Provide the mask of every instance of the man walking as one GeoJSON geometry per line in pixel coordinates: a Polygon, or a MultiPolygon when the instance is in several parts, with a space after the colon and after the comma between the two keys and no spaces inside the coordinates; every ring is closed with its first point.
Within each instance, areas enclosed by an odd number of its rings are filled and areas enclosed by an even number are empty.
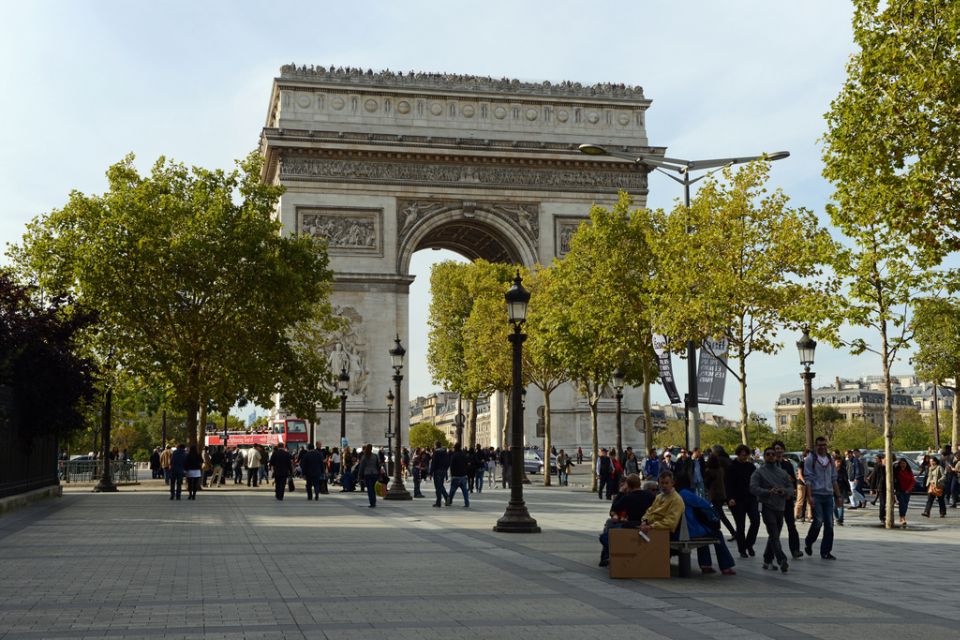
{"type": "Polygon", "coordinates": [[[795,490],[788,475],[779,465],[775,449],[770,446],[763,451],[764,463],[750,476],[750,491],[757,498],[761,505],[761,516],[766,528],[768,539],[763,554],[763,569],[771,568],[775,557],[782,573],[786,573],[788,569],[788,561],[780,542],[780,535],[784,522],[784,514],[787,499],[795,495],[795,490]]]}
{"type": "Polygon", "coordinates": [[[887,497],[886,482],[886,468],[884,454],[878,453],[876,459],[876,463],[869,477],[869,484],[870,490],[874,492],[876,497],[875,500],[879,498],[879,519],[881,523],[886,523],[886,501],[887,497]]]}
{"type": "Polygon", "coordinates": [[[305,451],[300,456],[299,461],[300,467],[305,481],[307,500],[318,500],[321,492],[322,494],[322,479],[324,476],[324,459],[320,450],[316,448],[313,443],[308,443],[305,451]]]}
{"type": "Polygon", "coordinates": [[[275,496],[277,500],[282,501],[283,500],[288,480],[293,475],[293,461],[291,456],[285,448],[283,443],[278,443],[274,448],[271,456],[269,460],[269,464],[273,471],[275,487],[275,496]]]}
{"type": "Polygon", "coordinates": [[[259,449],[255,446],[246,450],[245,454],[246,458],[247,478],[247,486],[250,487],[252,485],[256,489],[259,485],[259,480],[261,461],[261,455],[259,449]]]}
{"type": "Polygon", "coordinates": [[[847,459],[845,463],[850,491],[850,508],[853,509],[861,508],[866,506],[866,499],[859,489],[864,479],[864,471],[862,462],[859,458],[859,449],[847,452],[847,459]]]}
{"type": "Polygon", "coordinates": [[[435,449],[430,464],[430,475],[432,476],[435,488],[436,500],[433,506],[439,508],[445,503],[450,504],[450,500],[445,487],[445,483],[448,470],[450,466],[450,455],[446,448],[443,447],[440,441],[435,441],[435,449]]]}
{"type": "Polygon", "coordinates": [[[170,486],[170,500],[180,500],[181,496],[183,480],[185,475],[185,467],[187,455],[185,445],[179,443],[177,447],[171,454],[169,470],[170,486]]]}
{"type": "Polygon", "coordinates": [[[785,496],[784,523],[788,532],[788,543],[792,558],[796,560],[803,557],[800,547],[799,533],[796,527],[795,508],[795,502],[800,499],[797,495],[797,480],[796,471],[792,463],[783,457],[785,450],[785,444],[780,440],[773,442],[773,447],[776,454],[777,463],[789,477],[794,491],[793,496],[785,496]]]}
{"type": "Polygon", "coordinates": [[[598,477],[598,496],[602,501],[604,492],[604,488],[606,488],[606,498],[610,501],[612,492],[610,485],[611,481],[611,476],[613,469],[612,462],[609,456],[607,448],[601,448],[596,464],[595,472],[598,477]]]}
{"type": "Polygon", "coordinates": [[[511,481],[512,466],[512,451],[508,448],[503,448],[499,454],[499,462],[501,470],[501,474],[502,488],[506,488],[511,481]]]}
{"type": "Polygon", "coordinates": [[[451,479],[450,491],[446,501],[447,506],[451,506],[458,487],[460,489],[464,499],[464,507],[469,509],[469,478],[468,459],[465,453],[461,449],[460,443],[454,444],[454,450],[450,458],[450,465],[449,467],[451,479]]]}
{"type": "Polygon", "coordinates": [[[170,483],[170,478],[171,460],[173,452],[172,447],[168,444],[160,455],[159,462],[165,483],[169,485],[170,483]]]}
{"type": "Polygon", "coordinates": [[[820,435],[815,442],[815,451],[808,454],[804,461],[803,472],[808,494],[808,498],[813,510],[813,521],[805,539],[805,553],[812,556],[812,547],[823,527],[823,536],[820,547],[821,558],[827,560],[837,560],[832,554],[834,531],[833,515],[835,506],[839,506],[841,500],[836,470],[828,451],[827,439],[820,435]]]}

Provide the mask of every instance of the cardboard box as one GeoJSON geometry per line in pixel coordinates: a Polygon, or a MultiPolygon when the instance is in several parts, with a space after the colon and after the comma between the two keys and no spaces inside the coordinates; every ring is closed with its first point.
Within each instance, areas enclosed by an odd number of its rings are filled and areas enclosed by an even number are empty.
{"type": "Polygon", "coordinates": [[[608,533],[610,550],[609,577],[616,579],[655,578],[670,578],[669,533],[665,530],[651,530],[646,534],[650,539],[649,543],[641,537],[638,529],[610,529],[608,533]]]}

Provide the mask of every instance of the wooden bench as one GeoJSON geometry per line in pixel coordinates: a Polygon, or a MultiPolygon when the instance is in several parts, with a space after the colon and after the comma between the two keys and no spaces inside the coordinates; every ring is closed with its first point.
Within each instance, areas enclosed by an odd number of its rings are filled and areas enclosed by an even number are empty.
{"type": "Polygon", "coordinates": [[[702,547],[711,545],[717,543],[717,540],[713,538],[690,538],[686,519],[684,511],[677,528],[678,539],[670,539],[670,547],[671,553],[677,552],[678,560],[679,576],[684,578],[690,577],[691,571],[691,552],[702,547]]]}

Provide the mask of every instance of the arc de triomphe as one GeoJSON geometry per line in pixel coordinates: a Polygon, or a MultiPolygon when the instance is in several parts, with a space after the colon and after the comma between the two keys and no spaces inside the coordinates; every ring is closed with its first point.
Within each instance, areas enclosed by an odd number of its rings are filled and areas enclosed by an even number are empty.
{"type": "MultiPolygon", "coordinates": [[[[638,86],[534,83],[445,74],[399,73],[285,65],[274,81],[261,146],[266,159],[263,179],[286,186],[277,211],[286,233],[313,233],[327,238],[334,277],[333,303],[350,321],[350,328],[328,346],[332,371],[347,366],[351,379],[347,408],[347,433],[351,443],[384,442],[386,412],[383,396],[393,383],[388,352],[397,333],[407,346],[408,290],[413,278],[407,273],[413,252],[426,248],[448,248],[468,258],[533,265],[548,264],[567,250],[569,238],[594,203],[613,203],[620,189],[632,193],[638,205],[646,204],[646,171],[631,165],[584,157],[576,151],[580,143],[593,142],[637,153],[664,153],[646,142],[645,113],[650,104],[638,86]]],[[[589,413],[570,385],[552,395],[553,440],[559,447],[590,443],[589,413]]],[[[635,427],[642,406],[639,391],[627,390],[624,405],[624,442],[642,445],[642,430],[635,427]]],[[[339,410],[319,413],[317,438],[333,446],[339,439],[339,410]]],[[[612,415],[603,415],[601,442],[612,442],[612,415]]],[[[535,442],[536,414],[526,411],[527,441],[535,442]]],[[[540,404],[537,389],[529,389],[527,407],[540,404]]],[[[407,414],[404,410],[403,440],[407,443],[407,414]]],[[[403,403],[409,400],[404,376],[403,403]]]]}

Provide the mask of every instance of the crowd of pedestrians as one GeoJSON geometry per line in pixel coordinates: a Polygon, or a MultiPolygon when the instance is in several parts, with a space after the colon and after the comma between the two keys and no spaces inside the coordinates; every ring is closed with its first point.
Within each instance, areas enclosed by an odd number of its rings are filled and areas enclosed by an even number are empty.
{"type": "MultiPolygon", "coordinates": [[[[876,454],[872,465],[867,465],[860,450],[830,452],[826,437],[817,437],[813,451],[804,450],[797,465],[787,459],[784,443],[778,441],[760,453],[740,444],[731,458],[720,445],[706,451],[679,449],[674,460],[674,447],[659,453],[652,448],[642,463],[636,463],[633,450],[600,449],[593,471],[597,476],[598,498],[612,501],[610,515],[601,534],[601,567],[609,564],[608,531],[613,527],[668,529],[677,540],[683,513],[690,538],[701,538],[710,543],[698,549],[701,570],[713,574],[708,547],[713,545],[723,574],[734,575],[734,560],[725,543],[735,541],[740,559],[753,558],[761,522],[768,537],[762,556],[762,567],[787,572],[791,562],[813,554],[815,545],[822,560],[833,561],[834,524],[843,525],[845,510],[876,507],[880,522],[885,520],[887,467],[883,454],[876,454]],[[801,539],[796,523],[810,521],[805,537],[801,539]],[[671,509],[654,509],[654,505],[674,504],[671,509]],[[786,549],[780,541],[786,528],[786,549]],[[721,532],[725,526],[729,539],[721,532]],[[684,506],[677,506],[677,497],[684,506]]],[[[946,518],[947,506],[956,507],[960,491],[960,458],[947,447],[938,454],[925,457],[920,469],[926,473],[916,476],[906,458],[899,458],[895,464],[893,481],[900,524],[904,527],[911,494],[921,489],[926,495],[926,504],[921,516],[930,517],[934,502],[938,505],[940,516],[946,518]]]]}

